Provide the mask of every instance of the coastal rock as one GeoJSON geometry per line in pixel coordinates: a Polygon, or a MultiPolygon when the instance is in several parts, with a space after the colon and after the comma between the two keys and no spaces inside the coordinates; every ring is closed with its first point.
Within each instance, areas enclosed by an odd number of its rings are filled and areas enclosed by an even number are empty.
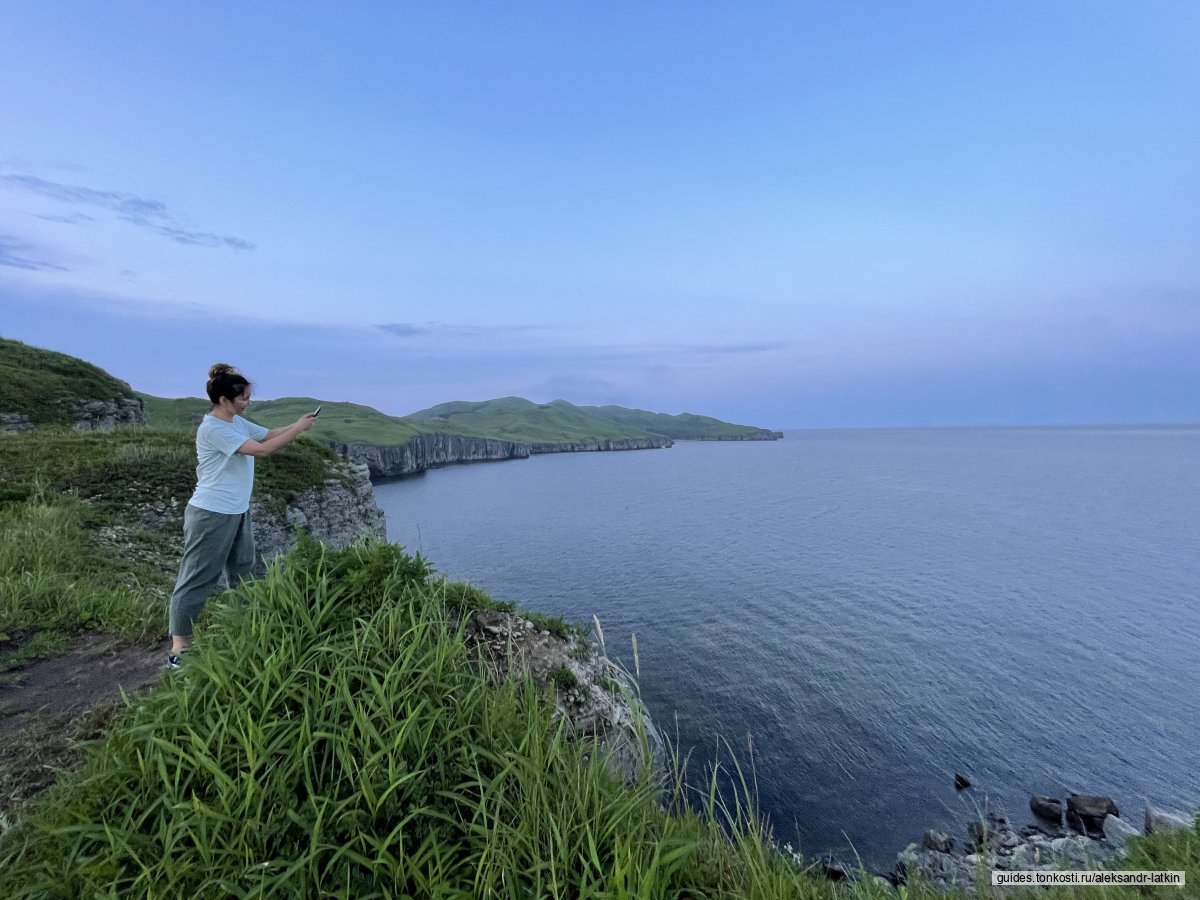
{"type": "Polygon", "coordinates": [[[1018,871],[1026,871],[1049,867],[1044,857],[1044,851],[1038,846],[1031,844],[1024,844],[1014,849],[1009,860],[1011,870],[1018,871]]]}
{"type": "Polygon", "coordinates": [[[296,495],[282,511],[254,497],[251,502],[251,513],[258,559],[257,570],[261,571],[278,555],[286,552],[295,542],[296,528],[303,528],[311,537],[335,547],[343,547],[364,536],[386,537],[384,514],[374,498],[367,466],[347,461],[330,463],[327,480],[296,495]]]}
{"type": "Polygon", "coordinates": [[[1144,824],[1146,834],[1160,833],[1190,829],[1194,827],[1194,820],[1182,813],[1159,809],[1147,803],[1144,824]]]}
{"type": "Polygon", "coordinates": [[[1095,867],[1116,857],[1117,849],[1109,843],[1080,834],[1051,840],[1051,850],[1055,867],[1070,869],[1082,869],[1095,867]]]}
{"type": "Polygon", "coordinates": [[[1119,811],[1114,801],[1108,797],[1072,793],[1068,795],[1066,817],[1067,824],[1080,833],[1092,835],[1103,835],[1103,824],[1105,816],[1110,815],[1119,817],[1119,811]]]}
{"type": "Polygon", "coordinates": [[[783,439],[784,436],[782,432],[765,429],[755,429],[752,431],[735,435],[716,437],[707,437],[687,438],[687,440],[714,441],[771,441],[783,439]]]}
{"type": "Polygon", "coordinates": [[[387,446],[363,442],[341,443],[331,441],[330,446],[340,455],[352,461],[367,465],[371,478],[390,478],[413,474],[429,469],[458,463],[528,458],[529,446],[515,442],[444,434],[422,434],[414,436],[407,444],[387,446]]]}
{"type": "Polygon", "coordinates": [[[554,716],[566,723],[569,736],[585,742],[594,740],[612,775],[631,785],[646,771],[658,778],[666,772],[666,744],[638,698],[635,688],[624,671],[605,656],[597,644],[578,634],[559,636],[537,628],[517,614],[496,610],[473,612],[463,630],[469,646],[477,651],[488,678],[493,681],[529,676],[540,689],[553,692],[554,716]]]}
{"type": "Polygon", "coordinates": [[[958,773],[954,773],[954,785],[956,789],[960,791],[968,788],[971,786],[971,782],[964,776],[958,773]]]}
{"type": "Polygon", "coordinates": [[[528,445],[530,455],[570,452],[620,451],[667,448],[673,446],[673,441],[668,438],[653,437],[644,439],[610,439],[574,442],[549,443],[532,443],[528,445]]]}
{"type": "Polygon", "coordinates": [[[970,846],[976,849],[981,849],[985,847],[987,842],[990,829],[981,821],[974,820],[967,823],[967,832],[970,846]]]}
{"type": "Polygon", "coordinates": [[[897,856],[897,865],[891,876],[897,884],[919,875],[940,890],[962,889],[968,896],[975,896],[981,869],[986,881],[986,869],[1010,871],[1061,868],[1095,868],[1115,858],[1120,849],[1109,842],[1078,835],[1062,835],[1052,840],[1038,827],[1025,827],[1016,832],[1002,815],[988,814],[982,818],[967,823],[971,851],[964,855],[953,848],[942,850],[945,844],[931,836],[938,832],[927,832],[921,844],[911,844],[897,856]]]}
{"type": "Polygon", "coordinates": [[[953,844],[953,840],[949,835],[944,832],[933,830],[927,830],[923,836],[922,843],[925,848],[934,851],[944,853],[950,853],[953,844]]]}
{"type": "Polygon", "coordinates": [[[1115,846],[1123,849],[1129,837],[1139,836],[1136,828],[1118,817],[1109,814],[1103,821],[1102,830],[1106,839],[1115,846]]]}
{"type": "Polygon", "coordinates": [[[1059,800],[1039,795],[1032,795],[1029,804],[1031,812],[1039,819],[1061,827],[1063,817],[1063,803],[1059,800]]]}
{"type": "Polygon", "coordinates": [[[837,860],[831,855],[825,855],[819,859],[823,875],[829,881],[840,882],[848,880],[849,876],[848,867],[844,864],[837,860]]]}

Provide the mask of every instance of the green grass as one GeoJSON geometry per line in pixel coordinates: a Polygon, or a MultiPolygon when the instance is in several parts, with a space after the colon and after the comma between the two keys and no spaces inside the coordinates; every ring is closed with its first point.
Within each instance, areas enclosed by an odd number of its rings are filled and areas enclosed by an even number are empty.
{"type": "Polygon", "coordinates": [[[581,625],[567,622],[564,617],[537,612],[525,614],[527,618],[540,630],[546,631],[559,638],[566,639],[572,636],[581,637],[588,635],[588,629],[581,625]]]}
{"type": "Polygon", "coordinates": [[[174,398],[161,398],[138,391],[134,394],[142,400],[150,428],[168,430],[182,429],[194,432],[204,415],[212,410],[212,404],[205,399],[198,397],[174,398]]]}
{"type": "MultiPolygon", "coordinates": [[[[0,632],[7,635],[22,631],[69,632],[87,628],[121,634],[134,639],[162,632],[162,605],[149,588],[154,575],[126,559],[114,559],[89,542],[83,524],[87,511],[82,503],[64,498],[42,500],[35,498],[20,504],[8,504],[0,509],[0,632]]],[[[44,654],[31,652],[40,644],[28,641],[21,647],[21,660],[44,654]]],[[[47,635],[41,642],[54,640],[47,635]]]]}
{"type": "Polygon", "coordinates": [[[73,418],[69,412],[70,405],[78,401],[97,400],[109,401],[134,395],[130,387],[97,367],[72,356],[27,345],[21,342],[0,337],[0,413],[16,412],[26,415],[35,425],[56,424],[70,424],[73,418]]]}
{"type": "Polygon", "coordinates": [[[579,682],[577,676],[568,668],[564,666],[554,670],[551,674],[551,679],[556,686],[561,690],[569,690],[579,687],[579,682]]]}
{"type": "MultiPolygon", "coordinates": [[[[0,505],[6,496],[19,499],[37,486],[52,493],[68,493],[88,501],[93,515],[123,520],[140,507],[164,511],[175,499],[180,515],[195,486],[195,453],[194,432],[175,429],[127,428],[108,433],[76,432],[62,428],[43,428],[17,435],[0,434],[0,505]]],[[[338,458],[331,450],[316,441],[301,437],[272,456],[256,461],[255,495],[261,499],[285,503],[302,490],[322,484],[328,476],[328,464],[338,458]]]]}

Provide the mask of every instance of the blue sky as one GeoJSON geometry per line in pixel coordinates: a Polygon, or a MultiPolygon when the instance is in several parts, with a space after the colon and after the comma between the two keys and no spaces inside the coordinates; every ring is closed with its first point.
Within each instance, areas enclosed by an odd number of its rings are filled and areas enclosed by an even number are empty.
{"type": "Polygon", "coordinates": [[[205,3],[8,4],[0,37],[0,334],[84,357],[151,394],[200,395],[209,363],[237,363],[266,397],[302,394],[365,403],[398,415],[448,400],[512,395],[704,413],[770,427],[1200,421],[1200,5],[1188,2],[800,3],[205,3]]]}

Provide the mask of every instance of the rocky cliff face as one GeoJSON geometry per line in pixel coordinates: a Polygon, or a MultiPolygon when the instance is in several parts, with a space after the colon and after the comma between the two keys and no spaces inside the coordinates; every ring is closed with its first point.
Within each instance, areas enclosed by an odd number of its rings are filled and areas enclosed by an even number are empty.
{"type": "Polygon", "coordinates": [[[135,425],[148,425],[148,420],[142,400],[134,397],[127,397],[106,401],[97,400],[73,402],[68,405],[73,422],[72,427],[77,431],[112,431],[116,426],[135,425]]]}
{"type": "Polygon", "coordinates": [[[673,445],[673,439],[662,437],[653,437],[645,439],[611,439],[574,442],[552,443],[536,443],[528,445],[530,454],[574,452],[614,451],[667,448],[673,445]]]}
{"type": "Polygon", "coordinates": [[[256,498],[251,501],[251,514],[260,566],[264,566],[277,555],[284,553],[295,543],[295,529],[302,528],[313,538],[336,547],[344,547],[364,535],[386,539],[385,518],[373,495],[368,466],[352,462],[340,462],[330,466],[330,475],[323,484],[314,486],[298,495],[287,504],[285,512],[281,515],[256,498]]]}
{"type": "MultiPolygon", "coordinates": [[[[112,431],[116,426],[135,425],[146,425],[148,420],[142,401],[135,397],[118,397],[111,400],[79,400],[61,401],[61,407],[66,411],[66,420],[75,431],[112,431]]],[[[32,430],[36,425],[23,413],[0,413],[0,431],[18,433],[32,430]]]]}
{"type": "MultiPolygon", "coordinates": [[[[272,559],[294,546],[296,528],[301,527],[314,538],[336,547],[344,547],[365,534],[386,539],[384,513],[375,501],[367,466],[343,460],[329,462],[324,481],[305,490],[285,504],[274,498],[252,497],[250,509],[257,553],[256,572],[260,574],[272,559]]],[[[183,546],[182,538],[183,518],[187,497],[164,496],[144,498],[129,507],[128,522],[102,527],[99,539],[101,545],[123,555],[145,555],[147,549],[137,544],[136,533],[142,529],[151,529],[178,538],[157,549],[162,553],[150,561],[166,572],[177,573],[183,546]]]]}
{"type": "Polygon", "coordinates": [[[372,478],[389,478],[407,475],[451,464],[526,458],[531,455],[544,453],[647,449],[670,447],[673,442],[667,438],[661,438],[525,444],[516,442],[438,433],[418,435],[404,445],[384,446],[361,442],[343,443],[331,442],[330,446],[344,458],[367,465],[372,478]]]}
{"type": "Polygon", "coordinates": [[[697,440],[728,441],[770,441],[783,439],[784,436],[782,432],[763,429],[759,429],[753,432],[744,434],[729,436],[697,438],[697,440]]]}
{"type": "Polygon", "coordinates": [[[529,456],[529,446],[508,441],[441,434],[422,434],[403,445],[384,446],[361,442],[343,443],[331,442],[330,446],[338,453],[350,461],[366,465],[372,478],[389,478],[418,473],[427,469],[457,463],[525,458],[529,456]]]}
{"type": "Polygon", "coordinates": [[[567,737],[596,746],[613,776],[632,785],[645,770],[658,777],[667,773],[667,746],[640,700],[635,686],[626,672],[605,656],[602,646],[578,633],[557,635],[541,628],[521,614],[493,610],[474,612],[465,623],[464,637],[468,646],[479,652],[488,681],[530,677],[541,691],[552,694],[555,719],[565,721],[567,737]]]}

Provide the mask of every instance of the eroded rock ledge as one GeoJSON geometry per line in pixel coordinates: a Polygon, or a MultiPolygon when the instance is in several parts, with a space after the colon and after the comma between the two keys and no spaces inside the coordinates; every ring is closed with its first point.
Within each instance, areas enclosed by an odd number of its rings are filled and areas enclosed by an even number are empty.
{"type": "Polygon", "coordinates": [[[463,631],[467,642],[478,654],[484,668],[484,675],[492,682],[529,676],[542,691],[553,691],[554,717],[566,723],[568,736],[578,741],[594,741],[613,775],[631,785],[647,767],[657,776],[664,774],[666,761],[666,745],[640,701],[626,672],[606,657],[594,642],[577,633],[555,634],[518,613],[493,610],[472,613],[463,631]]]}

